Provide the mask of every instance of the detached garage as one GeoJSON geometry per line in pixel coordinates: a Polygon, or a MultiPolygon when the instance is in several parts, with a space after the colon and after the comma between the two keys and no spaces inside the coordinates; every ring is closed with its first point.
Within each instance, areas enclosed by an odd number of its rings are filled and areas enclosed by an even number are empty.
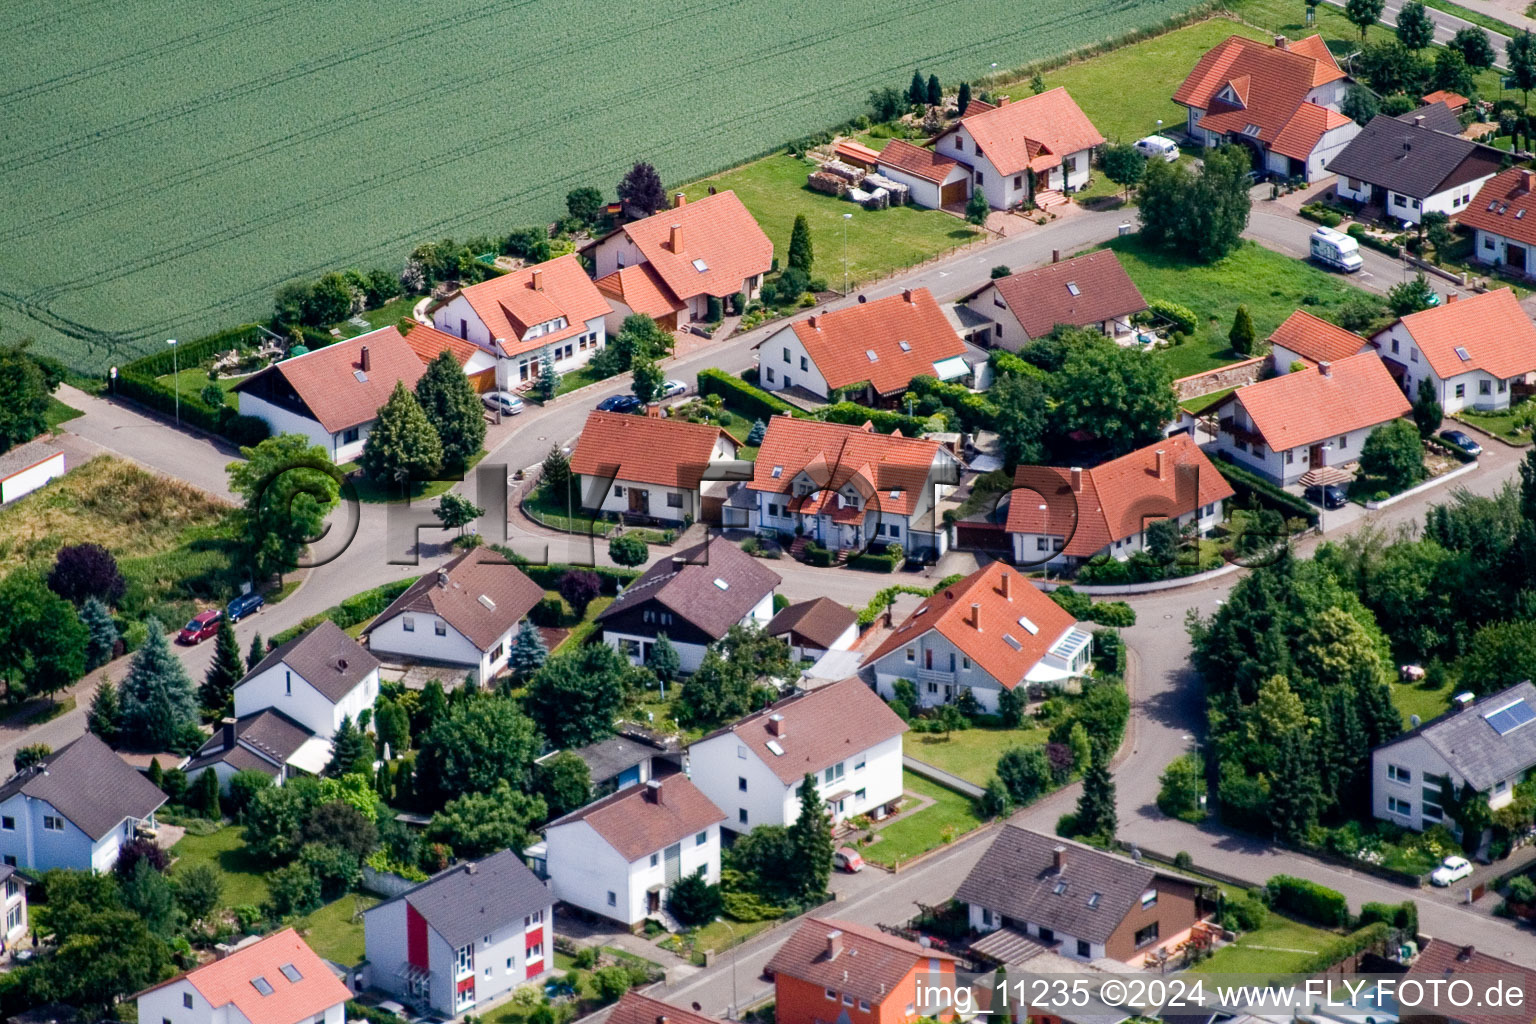
{"type": "Polygon", "coordinates": [[[965,204],[969,194],[970,169],[951,158],[900,139],[891,139],[879,156],[879,173],[909,186],[913,204],[934,210],[946,205],[965,204]]]}
{"type": "Polygon", "coordinates": [[[0,456],[0,504],[9,503],[41,487],[52,479],[64,475],[66,470],[64,452],[49,442],[36,440],[19,446],[0,456]]]}

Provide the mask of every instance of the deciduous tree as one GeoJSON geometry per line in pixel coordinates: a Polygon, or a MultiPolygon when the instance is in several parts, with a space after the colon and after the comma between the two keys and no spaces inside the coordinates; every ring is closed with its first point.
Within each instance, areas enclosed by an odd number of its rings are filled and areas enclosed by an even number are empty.
{"type": "Polygon", "coordinates": [[[320,537],[326,517],[338,501],[341,477],[323,447],[310,444],[306,437],[296,434],[284,434],[240,450],[244,460],[227,465],[230,488],[243,502],[234,519],[243,559],[255,578],[261,579],[293,569],[310,539],[320,537]]]}
{"type": "Polygon", "coordinates": [[[574,752],[563,751],[538,763],[536,774],[536,789],[547,805],[550,818],[561,816],[591,801],[590,770],[584,760],[574,752]]]}
{"type": "Polygon", "coordinates": [[[1435,24],[1425,5],[1419,0],[1409,0],[1400,7],[1397,14],[1395,31],[1398,41],[1411,50],[1417,51],[1425,49],[1434,43],[1435,24]]]}
{"type": "Polygon", "coordinates": [[[48,576],[48,585],[55,593],[79,606],[93,596],[109,605],[116,605],[125,592],[127,585],[112,554],[99,544],[87,543],[64,546],[58,552],[48,576]]]}
{"type": "Polygon", "coordinates": [[[584,224],[593,224],[604,211],[604,200],[601,191],[588,185],[571,190],[566,197],[567,212],[570,216],[584,224]]]}
{"type": "Polygon", "coordinates": [[[655,400],[661,392],[665,379],[663,371],[656,362],[648,358],[637,357],[632,362],[632,379],[631,390],[635,397],[644,404],[648,404],[655,400]]]}
{"type": "Polygon", "coordinates": [[[644,540],[637,535],[625,533],[613,538],[609,543],[608,553],[613,562],[621,566],[632,567],[641,565],[648,561],[648,546],[644,540]]]}
{"type": "Polygon", "coordinates": [[[1405,490],[1424,477],[1423,448],[1418,429],[1410,422],[1399,419],[1378,427],[1366,438],[1360,453],[1360,468],[1366,474],[1382,478],[1390,491],[1405,490]]]}
{"type": "Polygon", "coordinates": [[[491,792],[469,793],[447,803],[432,819],[426,831],[427,840],[448,844],[459,858],[474,859],[507,849],[522,849],[536,838],[532,828],[549,815],[544,799],[514,788],[502,779],[491,792]]]}
{"type": "Polygon", "coordinates": [[[1434,293],[1424,273],[1418,272],[1415,277],[1392,286],[1388,292],[1387,305],[1395,315],[1400,317],[1429,308],[1434,302],[1434,293]]]}
{"type": "Polygon", "coordinates": [[[1105,342],[1073,351],[1051,385],[1057,404],[1055,415],[1061,433],[1083,430],[1098,438],[1113,455],[1124,454],[1163,438],[1163,425],[1176,418],[1178,409],[1169,371],[1160,360],[1146,359],[1144,353],[1105,342]]]}
{"type": "Polygon", "coordinates": [[[1345,17],[1358,28],[1361,40],[1365,40],[1367,31],[1370,27],[1378,22],[1384,9],[1384,0],[1347,0],[1345,7],[1345,17]]]}
{"type": "Polygon", "coordinates": [[[1121,186],[1128,199],[1130,189],[1136,186],[1142,179],[1146,163],[1146,159],[1132,144],[1116,144],[1105,146],[1100,156],[1100,165],[1107,179],[1121,186]]]}
{"type": "Polygon", "coordinates": [[[1378,115],[1380,108],[1377,98],[1371,90],[1357,83],[1352,83],[1346,91],[1340,107],[1341,112],[1362,126],[1378,115]]]}
{"type": "Polygon", "coordinates": [[[624,704],[623,679],[627,662],[615,649],[604,644],[584,645],[575,652],[553,655],[530,679],[526,701],[527,709],[552,745],[570,748],[584,746],[611,735],[615,717],[624,704]]]}
{"type": "Polygon", "coordinates": [[[1447,47],[1460,53],[1468,67],[1476,71],[1485,70],[1492,67],[1496,60],[1496,52],[1487,33],[1480,28],[1469,26],[1457,31],[1447,47]]]}
{"type": "Polygon", "coordinates": [[[1532,88],[1536,88],[1536,37],[1528,29],[1506,42],[1506,62],[1509,80],[1508,84],[1522,91],[1522,107],[1529,109],[1529,93],[1532,88]]]}
{"type": "Polygon", "coordinates": [[[22,569],[12,572],[0,582],[0,606],[5,612],[0,618],[0,677],[13,697],[28,695],[50,695],[72,684],[84,674],[90,634],[72,604],[49,589],[35,572],[22,569]]]}
{"type": "Polygon", "coordinates": [[[665,191],[660,176],[651,164],[637,161],[622,179],[617,188],[618,199],[628,207],[645,215],[655,213],[666,205],[665,191]]]}
{"type": "Polygon", "coordinates": [[[521,789],[527,783],[531,766],[540,746],[535,724],[511,699],[497,695],[488,695],[456,704],[421,737],[416,763],[417,784],[428,807],[441,807],[448,799],[467,792],[489,792],[502,779],[521,789]]]}

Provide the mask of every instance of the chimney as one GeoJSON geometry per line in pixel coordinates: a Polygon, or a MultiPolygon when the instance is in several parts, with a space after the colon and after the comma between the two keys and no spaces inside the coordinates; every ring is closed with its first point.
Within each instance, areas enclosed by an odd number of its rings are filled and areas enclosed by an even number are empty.
{"type": "Polygon", "coordinates": [[[1081,467],[1072,467],[1070,471],[1070,476],[1071,490],[1075,493],[1080,493],[1082,489],[1083,471],[1081,467]]]}
{"type": "Polygon", "coordinates": [[[1455,302],[1459,299],[1459,293],[1453,293],[1446,295],[1446,300],[1447,304],[1455,302]]]}
{"type": "Polygon", "coordinates": [[[1004,600],[1011,600],[1011,574],[1004,570],[1000,575],[1000,593],[1004,600]]]}
{"type": "Polygon", "coordinates": [[[1008,105],[1012,97],[1003,96],[999,98],[998,106],[1008,105]]]}
{"type": "Polygon", "coordinates": [[[348,661],[344,658],[337,658],[337,669],[338,673],[345,673],[348,667],[348,661]]]}
{"type": "Polygon", "coordinates": [[[843,933],[841,930],[834,930],[827,933],[826,942],[827,959],[830,961],[836,959],[841,954],[843,933]]]}
{"type": "Polygon", "coordinates": [[[1289,50],[1289,45],[1288,38],[1283,35],[1274,35],[1274,45],[1276,49],[1289,50]]]}
{"type": "Polygon", "coordinates": [[[1066,859],[1066,848],[1062,845],[1056,845],[1053,850],[1053,869],[1058,875],[1064,871],[1066,859]]]}
{"type": "Polygon", "coordinates": [[[233,749],[236,744],[236,719],[230,717],[226,717],[221,720],[223,750],[227,751],[233,749]]]}
{"type": "Polygon", "coordinates": [[[1470,961],[1475,952],[1475,947],[1471,945],[1467,945],[1458,952],[1456,959],[1461,962],[1465,962],[1470,961]]]}
{"type": "Polygon", "coordinates": [[[680,253],[683,248],[683,230],[681,224],[672,224],[670,230],[670,249],[675,254],[680,253]]]}
{"type": "Polygon", "coordinates": [[[473,875],[477,873],[477,864],[474,862],[469,862],[465,864],[465,873],[469,875],[473,875]]]}
{"type": "Polygon", "coordinates": [[[776,713],[770,716],[768,723],[768,730],[773,736],[783,738],[786,734],[786,728],[782,714],[776,713]]]}
{"type": "Polygon", "coordinates": [[[687,200],[686,194],[680,191],[674,194],[674,208],[681,208],[686,204],[687,200]]]}
{"type": "Polygon", "coordinates": [[[980,603],[973,602],[970,606],[970,625],[979,632],[981,628],[979,621],[979,615],[980,603]]]}
{"type": "Polygon", "coordinates": [[[1474,694],[1470,692],[1457,693],[1453,698],[1454,710],[1459,713],[1464,710],[1474,702],[1475,698],[1474,694]]]}
{"type": "Polygon", "coordinates": [[[534,291],[542,291],[542,278],[543,272],[541,268],[536,267],[532,269],[531,278],[531,284],[534,291]]]}
{"type": "Polygon", "coordinates": [[[1424,121],[1425,119],[1423,115],[1416,115],[1413,119],[1413,124],[1417,127],[1423,127],[1424,121]]]}
{"type": "Polygon", "coordinates": [[[1167,463],[1166,454],[1164,449],[1157,449],[1155,452],[1155,465],[1156,475],[1159,480],[1166,480],[1166,475],[1167,463]]]}
{"type": "Polygon", "coordinates": [[[360,367],[363,372],[368,372],[371,368],[371,362],[369,346],[363,344],[360,351],[360,367]]]}
{"type": "Polygon", "coordinates": [[[666,1015],[662,1014],[663,1015],[657,1015],[655,1019],[655,1024],[667,1024],[668,1018],[666,1015]]]}
{"type": "Polygon", "coordinates": [[[808,319],[808,324],[811,329],[819,330],[818,323],[818,317],[813,314],[808,319]]]}
{"type": "Polygon", "coordinates": [[[446,567],[439,567],[437,570],[437,587],[446,589],[449,581],[449,575],[446,567]]]}
{"type": "Polygon", "coordinates": [[[1318,372],[1324,377],[1331,377],[1331,363],[1327,361],[1319,361],[1318,366],[1318,372]]]}
{"type": "Polygon", "coordinates": [[[913,293],[911,289],[906,289],[903,293],[903,300],[908,303],[913,303],[913,293]]]}
{"type": "Polygon", "coordinates": [[[1522,188],[1525,192],[1529,192],[1536,188],[1536,172],[1529,169],[1521,169],[1520,175],[1522,188]]]}
{"type": "Polygon", "coordinates": [[[658,780],[653,778],[646,783],[646,800],[659,806],[664,805],[662,787],[662,783],[658,780]]]}
{"type": "Polygon", "coordinates": [[[1051,261],[1054,264],[1059,263],[1060,259],[1060,249],[1053,249],[1051,261]]]}

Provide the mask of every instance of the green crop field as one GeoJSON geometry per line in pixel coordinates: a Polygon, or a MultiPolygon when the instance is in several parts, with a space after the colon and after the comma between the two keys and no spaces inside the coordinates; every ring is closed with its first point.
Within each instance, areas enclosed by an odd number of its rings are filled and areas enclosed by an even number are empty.
{"type": "Polygon", "coordinates": [[[267,312],[274,288],[289,278],[347,266],[397,266],[418,241],[499,232],[557,215],[567,190],[590,183],[609,192],[631,161],[650,159],[669,183],[693,180],[860,113],[872,88],[905,85],[915,65],[947,82],[1025,63],[1159,22],[1195,6],[1189,0],[906,0],[863,11],[805,0],[689,0],[618,5],[586,0],[473,0],[443,8],[396,0],[111,3],[76,0],[50,5],[0,0],[9,51],[0,74],[6,145],[0,156],[0,324],[8,340],[25,333],[81,370],[100,372],[172,337],[188,338],[267,312]]]}

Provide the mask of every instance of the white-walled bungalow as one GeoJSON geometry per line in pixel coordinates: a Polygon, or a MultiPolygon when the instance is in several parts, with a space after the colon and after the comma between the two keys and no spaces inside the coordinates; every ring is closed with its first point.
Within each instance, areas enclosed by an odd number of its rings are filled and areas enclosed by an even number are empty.
{"type": "Polygon", "coordinates": [[[931,209],[938,209],[945,206],[963,206],[968,199],[971,173],[969,168],[952,157],[941,154],[930,148],[916,145],[905,140],[892,138],[878,156],[878,171],[883,175],[908,186],[912,204],[931,209]]]}
{"type": "Polygon", "coordinates": [[[765,629],[768,635],[782,638],[788,644],[792,659],[815,661],[829,651],[847,651],[852,649],[859,636],[857,616],[849,608],[826,597],[819,597],[811,600],[788,605],[776,614],[765,629]]]}
{"type": "Polygon", "coordinates": [[[1103,137],[1063,87],[1011,101],[1005,96],[997,106],[973,99],[963,115],[933,142],[936,155],[953,159],[971,170],[968,195],[981,190],[992,209],[1007,210],[1033,202],[1044,207],[1064,200],[1063,194],[1077,191],[1089,182],[1092,151],[1105,142],[1103,137]]]}
{"type": "Polygon", "coordinates": [[[690,776],[709,799],[727,813],[725,828],[743,834],[761,825],[790,826],[800,815],[802,785],[806,774],[815,776],[817,789],[835,823],[864,813],[883,818],[886,807],[899,801],[903,790],[902,737],[908,726],[860,678],[853,677],[825,687],[787,697],[689,745],[690,776]]]}
{"type": "Polygon", "coordinates": [[[1466,409],[1497,410],[1509,407],[1513,385],[1526,382],[1536,367],[1536,326],[1509,288],[1502,288],[1466,297],[1451,295],[1444,304],[1405,316],[1370,339],[1388,368],[1399,380],[1404,393],[1416,399],[1420,381],[1429,380],[1446,415],[1466,409]]]}
{"type": "Polygon", "coordinates": [[[728,485],[725,465],[735,460],[741,443],[721,427],[676,419],[594,411],[589,414],[570,459],[570,471],[576,478],[576,495],[582,509],[673,522],[708,520],[718,521],[728,485]],[[705,516],[705,504],[713,501],[712,515],[705,516]],[[718,473],[723,479],[705,480],[710,473],[718,473]]]}
{"type": "Polygon", "coordinates": [[[294,774],[315,774],[329,762],[330,743],[316,737],[312,731],[278,710],[267,708],[238,718],[224,718],[214,733],[182,767],[189,780],[194,780],[205,770],[213,770],[220,781],[220,790],[228,794],[231,778],[240,771],[255,770],[267,775],[280,785],[294,774]]]}
{"type": "MultiPolygon", "coordinates": [[[[1338,196],[1381,208],[1385,216],[1404,225],[1419,224],[1426,213],[1435,212],[1456,216],[1469,207],[1480,186],[1499,172],[1504,152],[1431,127],[1425,114],[1416,112],[1398,117],[1380,115],[1371,120],[1333,159],[1328,170],[1339,176],[1336,188],[1338,196]]],[[[1451,122],[1459,133],[1460,125],[1452,115],[1451,122]]]]}
{"type": "Polygon", "coordinates": [[[153,1024],[346,1024],[346,1003],[353,994],[328,964],[290,927],[137,994],[138,1020],[153,1024]]]}
{"type": "MultiPolygon", "coordinates": [[[[344,716],[356,722],[361,711],[372,708],[379,694],[379,661],[329,619],[273,650],[235,686],[234,697],[236,719],[270,708],[280,711],[309,730],[328,747],[344,716]]],[[[324,761],[311,771],[318,772],[324,761]]]]}
{"type": "Polygon", "coordinates": [[[512,642],[522,620],[545,596],[542,588],[499,554],[483,546],[469,549],[433,571],[424,574],[395,600],[364,630],[370,651],[400,659],[455,666],[475,676],[478,683],[487,686],[507,664],[512,642]]]}
{"type": "Polygon", "coordinates": [[[1089,328],[1112,338],[1132,331],[1131,317],[1148,309],[1147,303],[1111,249],[1106,249],[990,281],[961,300],[968,310],[992,322],[992,330],[970,335],[981,346],[1017,351],[1061,325],[1089,328]]]}
{"type": "Polygon", "coordinates": [[[1502,268],[1507,272],[1521,275],[1528,279],[1536,277],[1536,220],[1536,199],[1532,196],[1536,187],[1536,172],[1528,168],[1511,168],[1486,182],[1461,212],[1459,222],[1474,231],[1473,258],[1481,263],[1502,268]]]}
{"type": "Polygon", "coordinates": [[[1319,363],[1336,363],[1360,352],[1375,352],[1375,348],[1365,339],[1304,310],[1296,310],[1269,337],[1272,367],[1275,375],[1282,376],[1293,371],[1293,367],[1301,369],[1315,369],[1319,363]]]}
{"type": "Polygon", "coordinates": [[[266,421],[273,434],[298,433],[324,448],[333,462],[341,464],[358,458],[379,413],[398,381],[411,391],[426,367],[394,325],[281,361],[241,381],[234,388],[240,413],[266,421]]]}

